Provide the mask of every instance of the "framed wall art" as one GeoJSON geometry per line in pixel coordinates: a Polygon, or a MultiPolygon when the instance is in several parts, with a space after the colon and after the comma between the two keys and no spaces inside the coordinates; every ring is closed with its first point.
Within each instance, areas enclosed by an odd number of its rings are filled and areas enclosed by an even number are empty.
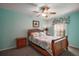
{"type": "Polygon", "coordinates": [[[39,27],[39,21],[35,20],[33,20],[33,27],[39,27]]]}

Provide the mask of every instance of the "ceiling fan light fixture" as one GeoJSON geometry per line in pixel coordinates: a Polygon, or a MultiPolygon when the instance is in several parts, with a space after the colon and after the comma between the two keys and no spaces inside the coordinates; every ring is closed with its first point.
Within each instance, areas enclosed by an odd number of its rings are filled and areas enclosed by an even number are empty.
{"type": "Polygon", "coordinates": [[[41,15],[45,17],[47,15],[45,13],[41,13],[43,14],[41,15]]]}
{"type": "Polygon", "coordinates": [[[48,12],[49,8],[50,9],[47,5],[43,5],[45,6],[40,7],[40,10],[43,12],[48,12]]]}
{"type": "Polygon", "coordinates": [[[46,18],[50,18],[52,14],[56,14],[56,12],[51,10],[49,6],[48,5],[44,5],[39,8],[39,13],[38,11],[34,11],[34,12],[40,14],[37,16],[41,16],[40,15],[46,18]]]}

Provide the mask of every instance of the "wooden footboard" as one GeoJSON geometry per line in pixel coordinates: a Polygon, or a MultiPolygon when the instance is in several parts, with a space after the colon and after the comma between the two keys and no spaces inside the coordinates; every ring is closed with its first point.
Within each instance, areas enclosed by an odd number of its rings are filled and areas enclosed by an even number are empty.
{"type": "Polygon", "coordinates": [[[55,43],[55,41],[52,41],[52,51],[54,56],[59,55],[62,53],[63,53],[64,50],[68,48],[68,43],[67,36],[64,38],[65,39],[55,43]]]}

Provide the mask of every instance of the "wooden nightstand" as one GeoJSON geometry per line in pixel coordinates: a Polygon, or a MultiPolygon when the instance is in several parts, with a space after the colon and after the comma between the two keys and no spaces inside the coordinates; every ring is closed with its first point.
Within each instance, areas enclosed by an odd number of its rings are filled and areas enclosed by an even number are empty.
{"type": "Polygon", "coordinates": [[[20,38],[16,38],[16,47],[19,48],[26,47],[28,44],[28,42],[26,38],[22,37],[20,38]]]}

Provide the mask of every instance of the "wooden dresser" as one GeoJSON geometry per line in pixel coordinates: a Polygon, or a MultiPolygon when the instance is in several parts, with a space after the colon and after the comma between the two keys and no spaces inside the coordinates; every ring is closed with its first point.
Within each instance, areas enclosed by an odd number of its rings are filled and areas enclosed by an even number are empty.
{"type": "Polygon", "coordinates": [[[18,38],[16,38],[16,47],[19,48],[26,47],[28,44],[28,42],[26,38],[22,37],[18,38]]]}

